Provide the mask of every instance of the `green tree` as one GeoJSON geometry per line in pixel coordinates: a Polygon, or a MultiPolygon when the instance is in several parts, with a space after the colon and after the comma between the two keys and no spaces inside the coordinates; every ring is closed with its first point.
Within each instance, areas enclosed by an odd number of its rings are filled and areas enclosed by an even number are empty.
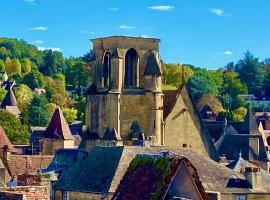
{"type": "Polygon", "coordinates": [[[177,87],[181,84],[182,80],[183,76],[184,77],[186,81],[189,77],[193,76],[194,72],[189,66],[176,64],[162,64],[163,78],[163,84],[167,85],[171,85],[177,87]]]}
{"type": "Polygon", "coordinates": [[[64,108],[63,111],[64,116],[66,120],[69,124],[74,122],[77,117],[77,113],[78,111],[76,109],[72,108],[64,108]]]}
{"type": "Polygon", "coordinates": [[[21,74],[21,64],[18,58],[14,58],[14,59],[7,58],[5,62],[5,68],[8,75],[21,74]]]}
{"type": "Polygon", "coordinates": [[[0,59],[0,70],[1,72],[5,71],[5,65],[4,61],[0,59]]]}
{"type": "Polygon", "coordinates": [[[245,107],[241,107],[236,109],[232,112],[232,117],[234,121],[244,121],[244,119],[246,115],[247,109],[245,107]]]}
{"type": "Polygon", "coordinates": [[[33,90],[36,88],[44,88],[45,86],[45,81],[43,75],[38,71],[33,71],[29,73],[24,76],[22,82],[27,85],[33,90]]]}
{"type": "Polygon", "coordinates": [[[45,96],[43,95],[34,95],[31,103],[29,109],[29,124],[32,126],[47,126],[50,120],[51,116],[51,114],[48,108],[48,102],[45,96]]]}
{"type": "Polygon", "coordinates": [[[31,72],[31,66],[32,64],[30,59],[29,58],[25,58],[21,60],[21,63],[22,73],[27,73],[31,72]]]}
{"type": "Polygon", "coordinates": [[[210,79],[209,79],[205,76],[201,74],[198,74],[188,79],[188,86],[190,87],[193,98],[197,101],[199,99],[205,94],[211,93],[212,94],[217,95],[218,92],[217,87],[214,82],[210,79]]]}
{"type": "Polygon", "coordinates": [[[22,112],[23,110],[25,111],[27,110],[33,98],[33,94],[31,88],[30,89],[27,85],[23,84],[20,84],[19,86],[15,88],[14,92],[20,109],[22,112]]]}
{"type": "Polygon", "coordinates": [[[244,105],[238,97],[239,94],[246,94],[248,93],[247,86],[243,83],[241,81],[238,77],[238,73],[231,71],[225,71],[223,75],[224,82],[223,83],[222,89],[220,93],[221,99],[224,107],[228,109],[229,110],[233,110],[239,107],[244,105]]]}
{"type": "Polygon", "coordinates": [[[242,82],[246,84],[248,89],[249,93],[252,93],[256,95],[260,94],[261,90],[263,86],[264,76],[263,65],[259,62],[258,58],[255,58],[248,50],[245,54],[243,59],[239,60],[238,64],[237,62],[237,67],[240,78],[242,81],[242,82]]]}
{"type": "Polygon", "coordinates": [[[0,124],[3,128],[4,129],[7,136],[11,142],[11,143],[16,144],[29,144],[29,137],[28,128],[26,125],[22,125],[19,119],[14,116],[7,111],[2,109],[0,109],[0,124]]]}
{"type": "Polygon", "coordinates": [[[64,80],[62,75],[60,75],[61,78],[58,77],[60,76],[55,76],[54,80],[50,77],[45,77],[46,85],[46,95],[50,102],[60,106],[61,107],[63,107],[67,105],[69,101],[68,96],[68,92],[66,91],[65,84],[64,80]]]}
{"type": "Polygon", "coordinates": [[[0,102],[2,102],[7,92],[4,88],[0,87],[0,102]]]}

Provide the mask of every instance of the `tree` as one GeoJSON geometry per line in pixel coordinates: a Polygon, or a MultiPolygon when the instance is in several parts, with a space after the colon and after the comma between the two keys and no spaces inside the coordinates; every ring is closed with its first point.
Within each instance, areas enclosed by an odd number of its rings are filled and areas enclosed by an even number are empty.
{"type": "Polygon", "coordinates": [[[245,107],[242,107],[238,108],[232,112],[232,117],[234,121],[244,121],[244,119],[246,115],[247,109],[245,107]]]}
{"type": "Polygon", "coordinates": [[[31,103],[29,109],[29,122],[31,126],[47,126],[50,120],[51,116],[51,114],[48,108],[48,102],[45,96],[43,95],[34,95],[31,103]]]}
{"type": "Polygon", "coordinates": [[[23,84],[20,84],[19,86],[15,88],[14,93],[15,91],[15,94],[19,107],[21,111],[26,111],[28,108],[33,98],[33,94],[31,88],[30,89],[27,85],[23,84]]]}
{"type": "Polygon", "coordinates": [[[29,73],[24,76],[22,82],[27,85],[33,90],[36,88],[44,88],[45,86],[45,81],[43,75],[38,71],[33,71],[29,73]]]}
{"type": "Polygon", "coordinates": [[[239,94],[246,94],[248,93],[247,86],[243,83],[241,81],[238,77],[238,73],[231,71],[226,71],[223,73],[223,77],[224,81],[223,84],[222,89],[220,92],[221,101],[222,101],[224,107],[225,107],[229,110],[233,110],[239,107],[239,106],[243,106],[243,103],[238,97],[239,94]]]}
{"type": "Polygon", "coordinates": [[[3,128],[9,139],[13,144],[29,144],[29,137],[28,128],[26,125],[22,125],[19,119],[7,111],[3,109],[0,109],[0,124],[3,128]]]}
{"type": "Polygon", "coordinates": [[[48,76],[52,76],[59,73],[65,73],[66,67],[64,58],[61,52],[54,51],[50,50],[45,50],[47,51],[44,51],[45,56],[44,57],[44,64],[40,69],[40,70],[43,74],[48,76]]]}
{"type": "Polygon", "coordinates": [[[188,79],[188,85],[190,88],[191,89],[191,93],[193,97],[196,101],[201,98],[204,94],[211,93],[215,95],[217,95],[218,91],[216,86],[214,82],[210,79],[209,80],[206,76],[199,74],[198,74],[188,79]]]}
{"type": "Polygon", "coordinates": [[[8,57],[5,62],[5,68],[8,75],[21,74],[21,64],[18,58],[12,59],[11,59],[8,57]]]}
{"type": "Polygon", "coordinates": [[[69,99],[68,98],[68,94],[65,87],[65,82],[62,74],[59,78],[59,75],[53,79],[50,77],[45,77],[46,85],[46,95],[50,102],[55,104],[61,107],[63,107],[67,105],[69,99]],[[63,78],[60,78],[61,77],[63,78]]]}
{"type": "Polygon", "coordinates": [[[31,64],[32,66],[31,61],[29,58],[25,58],[21,60],[21,63],[22,73],[27,73],[31,72],[31,64]]]}
{"type": "Polygon", "coordinates": [[[63,111],[64,116],[66,120],[69,124],[74,122],[77,117],[77,113],[78,111],[76,109],[72,108],[64,108],[63,111]]]}
{"type": "Polygon", "coordinates": [[[4,88],[0,87],[0,102],[2,102],[5,97],[5,96],[7,92],[4,88]]]}
{"type": "Polygon", "coordinates": [[[182,80],[182,77],[184,77],[186,81],[189,77],[193,76],[194,72],[189,66],[176,64],[162,64],[163,78],[163,83],[166,85],[171,85],[177,87],[181,84],[182,80]]]}
{"type": "Polygon", "coordinates": [[[6,71],[5,70],[5,65],[4,61],[0,59],[0,72],[6,71]]]}
{"type": "Polygon", "coordinates": [[[250,93],[252,93],[256,95],[259,95],[263,86],[264,76],[263,67],[261,63],[259,62],[258,58],[255,58],[248,50],[245,54],[243,59],[239,60],[238,64],[237,62],[237,66],[238,70],[237,71],[239,74],[241,81],[247,85],[248,91],[250,93]]]}

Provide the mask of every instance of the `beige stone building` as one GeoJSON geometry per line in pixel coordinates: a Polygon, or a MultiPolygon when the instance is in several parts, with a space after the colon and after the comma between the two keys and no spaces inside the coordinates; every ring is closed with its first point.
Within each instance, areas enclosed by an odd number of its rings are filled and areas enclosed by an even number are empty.
{"type": "MultiPolygon", "coordinates": [[[[145,144],[152,146],[166,146],[191,148],[202,154],[210,157],[215,160],[219,159],[218,155],[207,131],[202,122],[197,109],[193,101],[189,91],[185,83],[180,86],[178,90],[172,91],[162,91],[162,74],[160,57],[159,52],[159,39],[117,36],[103,38],[93,39],[93,48],[96,58],[96,65],[93,71],[94,79],[94,84],[88,89],[87,94],[86,125],[90,133],[95,133],[95,137],[87,137],[92,139],[91,143],[83,141],[85,148],[92,146],[106,144],[102,141],[104,133],[109,129],[115,131],[124,145],[134,145],[134,139],[139,138],[145,140],[145,144]],[[93,142],[93,138],[101,140],[93,142]]],[[[119,141],[114,143],[119,145],[119,141]]]]}

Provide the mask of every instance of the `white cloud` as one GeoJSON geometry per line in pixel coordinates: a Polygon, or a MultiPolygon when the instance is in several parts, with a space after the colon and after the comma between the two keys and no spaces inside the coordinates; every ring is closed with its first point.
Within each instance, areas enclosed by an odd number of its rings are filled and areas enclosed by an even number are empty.
{"type": "Polygon", "coordinates": [[[232,55],[234,53],[230,51],[225,51],[224,54],[227,55],[232,55]]]}
{"type": "Polygon", "coordinates": [[[28,3],[32,3],[36,1],[34,0],[23,0],[28,3]]]}
{"type": "Polygon", "coordinates": [[[174,7],[169,5],[165,5],[161,6],[162,5],[158,6],[154,6],[148,7],[150,9],[160,11],[168,11],[174,9],[174,7]]]}
{"type": "Polygon", "coordinates": [[[34,27],[28,28],[31,30],[44,31],[48,30],[48,27],[42,26],[36,26],[38,27],[34,27]]]}
{"type": "Polygon", "coordinates": [[[43,44],[45,42],[41,40],[37,40],[35,41],[34,42],[34,43],[39,44],[43,44]]]}
{"type": "Polygon", "coordinates": [[[217,8],[213,8],[209,10],[210,12],[218,16],[223,16],[225,12],[224,11],[224,10],[217,8]]]}
{"type": "Polygon", "coordinates": [[[131,29],[129,30],[134,29],[137,28],[133,26],[121,25],[118,27],[121,29],[131,29]]]}
{"type": "Polygon", "coordinates": [[[79,32],[82,34],[87,34],[94,35],[96,33],[94,32],[90,32],[83,30],[79,32]]]}
{"type": "Polygon", "coordinates": [[[59,51],[60,53],[61,49],[62,48],[52,47],[37,47],[39,48],[37,49],[42,51],[51,49],[53,51],[59,51]]]}
{"type": "Polygon", "coordinates": [[[109,8],[110,11],[119,11],[121,9],[114,7],[113,8],[109,8]]]}

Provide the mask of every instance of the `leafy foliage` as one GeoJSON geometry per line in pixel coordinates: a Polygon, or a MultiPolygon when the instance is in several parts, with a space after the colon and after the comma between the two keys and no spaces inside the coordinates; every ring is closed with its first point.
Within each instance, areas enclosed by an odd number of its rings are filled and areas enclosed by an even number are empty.
{"type": "Polygon", "coordinates": [[[0,124],[3,128],[9,139],[13,144],[29,144],[29,139],[28,128],[26,125],[22,125],[19,119],[14,116],[7,111],[2,109],[0,109],[0,124]]]}
{"type": "Polygon", "coordinates": [[[27,85],[33,90],[36,88],[44,88],[45,85],[45,81],[43,75],[38,71],[33,71],[29,73],[24,76],[22,82],[27,85]]]}
{"type": "Polygon", "coordinates": [[[43,95],[34,95],[31,104],[29,108],[29,124],[32,126],[47,126],[50,120],[51,116],[51,114],[48,108],[48,102],[45,96],[43,95]]]}

